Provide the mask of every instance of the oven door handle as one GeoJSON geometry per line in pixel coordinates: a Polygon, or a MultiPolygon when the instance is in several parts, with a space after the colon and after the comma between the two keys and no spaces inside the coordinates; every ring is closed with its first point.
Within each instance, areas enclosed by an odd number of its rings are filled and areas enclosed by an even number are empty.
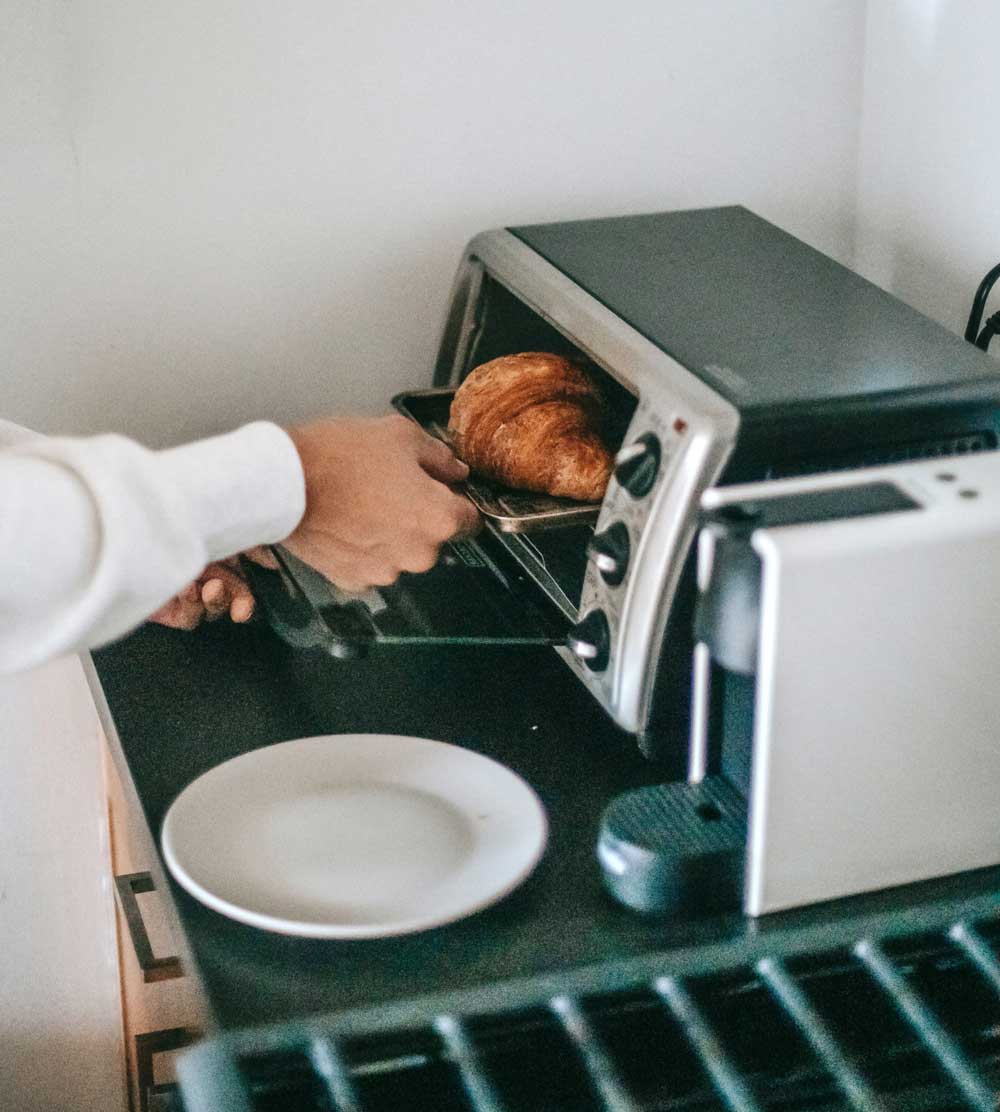
{"type": "Polygon", "coordinates": [[[268,546],[277,564],[276,570],[270,570],[244,556],[240,557],[241,570],[257,602],[273,630],[290,646],[297,649],[322,648],[329,656],[339,660],[357,659],[365,655],[369,643],[374,640],[374,633],[362,607],[354,605],[315,607],[290,572],[280,548],[268,546]]]}

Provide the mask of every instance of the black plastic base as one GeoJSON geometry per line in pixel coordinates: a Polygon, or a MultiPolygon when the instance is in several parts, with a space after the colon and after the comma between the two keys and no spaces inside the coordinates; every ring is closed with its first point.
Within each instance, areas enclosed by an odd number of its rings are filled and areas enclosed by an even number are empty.
{"type": "Polygon", "coordinates": [[[605,884],[615,898],[632,909],[646,913],[673,914],[694,909],[715,910],[738,907],[741,899],[746,837],[746,806],[743,797],[723,776],[712,776],[697,784],[675,783],[629,791],[615,798],[603,814],[597,850],[605,884]]]}

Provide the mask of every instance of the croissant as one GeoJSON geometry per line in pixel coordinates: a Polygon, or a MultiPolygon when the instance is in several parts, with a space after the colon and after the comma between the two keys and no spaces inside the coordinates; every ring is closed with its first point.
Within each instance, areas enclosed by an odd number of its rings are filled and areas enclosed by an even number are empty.
{"type": "Polygon", "coordinates": [[[458,455],[476,472],[503,485],[586,501],[601,501],[613,467],[613,458],[601,437],[606,405],[598,388],[586,371],[566,358],[549,353],[529,352],[496,358],[473,369],[457,390],[451,403],[449,427],[458,455]]]}

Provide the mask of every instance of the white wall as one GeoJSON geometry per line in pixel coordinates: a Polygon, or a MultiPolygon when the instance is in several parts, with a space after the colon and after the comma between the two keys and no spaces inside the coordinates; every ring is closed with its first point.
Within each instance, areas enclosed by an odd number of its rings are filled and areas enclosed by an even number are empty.
{"type": "Polygon", "coordinates": [[[847,257],[852,246],[864,0],[756,1],[625,0],[506,0],[502,3],[219,0],[0,0],[0,414],[41,428],[79,432],[114,427],[161,445],[264,414],[285,421],[336,408],[381,412],[393,390],[428,381],[451,278],[463,243],[479,229],[504,224],[741,201],[836,256],[847,257]]]}
{"type": "MultiPolygon", "coordinates": [[[[963,332],[975,290],[983,275],[1000,260],[1000,222],[997,217],[1000,153],[993,115],[1000,93],[997,45],[1000,41],[1000,6],[993,0],[869,0],[861,150],[859,168],[857,265],[869,278],[958,333],[963,332]]],[[[1000,308],[1000,288],[988,306],[988,313],[1000,308]]]]}

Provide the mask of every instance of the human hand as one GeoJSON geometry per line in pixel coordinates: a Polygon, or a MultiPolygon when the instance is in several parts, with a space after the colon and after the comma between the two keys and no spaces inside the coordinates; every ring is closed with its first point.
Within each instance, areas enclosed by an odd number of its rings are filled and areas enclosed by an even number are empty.
{"type": "Polygon", "coordinates": [[[302,461],[306,487],[306,510],[298,527],[282,545],[344,590],[358,590],[392,584],[402,572],[422,572],[435,565],[441,545],[451,538],[475,531],[480,518],[471,503],[448,486],[466,479],[469,470],[447,447],[402,415],[374,419],[352,418],[319,421],[288,430],[302,461]]]}
{"type": "Polygon", "coordinates": [[[238,564],[235,559],[209,564],[197,579],[153,614],[149,620],[172,628],[188,630],[196,628],[204,618],[211,621],[227,613],[234,623],[245,623],[252,617],[255,607],[254,599],[249,587],[237,571],[238,564]]]}

